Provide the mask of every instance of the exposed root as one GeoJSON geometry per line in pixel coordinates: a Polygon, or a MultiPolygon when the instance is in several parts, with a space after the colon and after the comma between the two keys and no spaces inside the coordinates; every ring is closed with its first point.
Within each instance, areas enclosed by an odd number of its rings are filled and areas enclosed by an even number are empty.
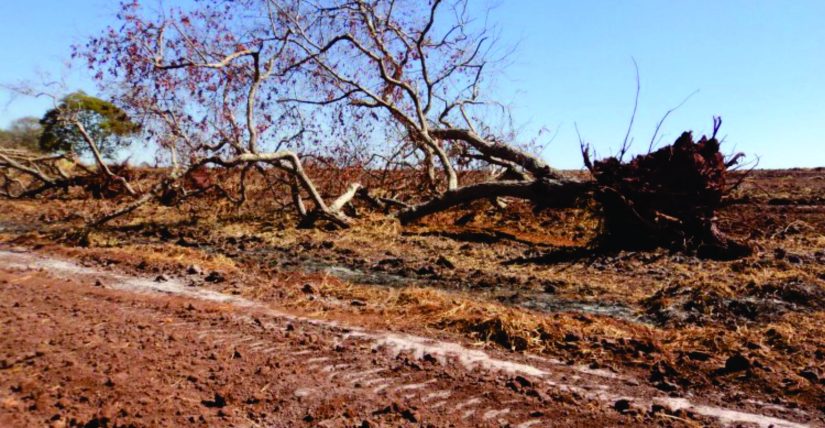
{"type": "Polygon", "coordinates": [[[718,259],[734,259],[750,254],[751,248],[728,237],[719,230],[715,223],[715,213],[729,189],[726,181],[730,167],[735,164],[738,156],[727,162],[719,150],[720,144],[715,135],[721,122],[716,122],[715,134],[709,139],[703,136],[698,142],[694,142],[691,132],[684,132],[673,144],[623,163],[614,156],[591,163],[586,147],[583,151],[585,162],[599,186],[595,198],[602,208],[603,228],[600,244],[609,248],[642,249],[664,247],[698,252],[700,256],[718,259]]]}

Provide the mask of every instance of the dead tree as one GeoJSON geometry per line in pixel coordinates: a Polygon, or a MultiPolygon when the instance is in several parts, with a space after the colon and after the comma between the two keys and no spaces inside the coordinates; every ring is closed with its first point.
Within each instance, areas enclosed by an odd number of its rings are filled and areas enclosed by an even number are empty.
{"type": "Polygon", "coordinates": [[[65,192],[74,187],[81,187],[96,198],[114,198],[124,195],[134,197],[138,194],[130,183],[130,169],[127,164],[111,164],[105,160],[99,145],[102,139],[127,137],[139,129],[122,110],[103,100],[77,92],[64,97],[36,90],[26,85],[10,88],[21,95],[50,98],[54,106],[40,122],[45,125],[40,138],[41,152],[0,148],[0,171],[3,175],[4,185],[3,196],[11,198],[24,198],[33,197],[56,190],[65,192]],[[91,155],[94,166],[88,166],[80,161],[77,144],[91,155]],[[101,131],[93,134],[86,129],[90,124],[101,131]]]}
{"type": "Polygon", "coordinates": [[[61,166],[61,162],[74,163],[66,154],[48,155],[24,150],[0,148],[0,172],[3,178],[2,196],[9,198],[19,198],[32,197],[51,189],[66,189],[74,183],[73,179],[61,166]]]}
{"type": "Polygon", "coordinates": [[[568,207],[583,199],[595,198],[604,208],[606,235],[623,242],[632,237],[620,235],[622,228],[637,222],[633,233],[656,237],[657,246],[681,240],[722,248],[724,243],[712,220],[719,163],[718,144],[714,138],[696,144],[679,142],[669,150],[684,154],[668,158],[654,154],[624,164],[618,159],[588,163],[595,180],[581,181],[554,169],[523,146],[491,115],[507,110],[499,103],[486,97],[486,85],[498,66],[493,30],[469,18],[467,0],[422,2],[414,0],[245,0],[230,2],[206,1],[192,13],[170,10],[158,19],[146,19],[133,2],[123,5],[123,27],[92,41],[84,53],[94,68],[121,83],[120,101],[141,118],[157,144],[167,150],[171,171],[169,177],[150,192],[156,197],[197,194],[186,189],[187,177],[215,168],[242,168],[241,190],[248,170],[285,174],[286,192],[305,227],[322,218],[343,228],[350,222],[340,209],[357,194],[374,204],[377,200],[355,183],[330,204],[325,201],[301,162],[309,155],[332,155],[347,150],[345,142],[318,136],[341,135],[335,128],[356,129],[354,136],[367,139],[375,128],[404,130],[401,138],[366,142],[372,153],[405,153],[401,160],[390,154],[393,163],[413,162],[432,182],[441,181],[434,196],[427,193],[399,211],[402,224],[478,199],[517,198],[529,200],[538,207],[568,207]],[[678,180],[694,180],[698,172],[696,190],[704,208],[691,208],[664,197],[678,180]],[[466,165],[504,170],[504,174],[483,182],[461,183],[457,170],[466,165]],[[691,153],[705,160],[692,164],[681,159],[691,153]],[[676,221],[683,226],[662,226],[676,221]],[[652,195],[639,199],[638,192],[652,195]]]}
{"type": "MultiPolygon", "coordinates": [[[[288,100],[293,102],[325,106],[343,103],[350,108],[382,113],[385,119],[406,129],[409,140],[418,146],[426,159],[438,158],[448,183],[447,190],[417,205],[402,209],[398,216],[403,223],[479,199],[509,197],[529,200],[538,207],[570,207],[579,200],[595,197],[604,210],[605,240],[625,249],[643,243],[693,249],[718,257],[736,257],[747,253],[746,248],[723,236],[713,224],[713,214],[723,194],[724,174],[729,164],[723,160],[715,135],[694,145],[688,133],[671,146],[626,164],[615,158],[588,164],[595,180],[582,182],[561,173],[508,139],[483,120],[485,108],[499,105],[484,97],[484,83],[494,67],[489,28],[473,26],[466,14],[468,2],[367,0],[331,0],[318,2],[299,2],[297,9],[278,8],[279,2],[268,2],[282,16],[288,16],[302,57],[290,67],[321,78],[318,84],[327,89],[325,98],[288,100]],[[455,173],[455,164],[476,162],[505,169],[508,180],[483,182],[461,186],[455,173]]],[[[432,162],[424,166],[432,172],[432,162]]]]}
{"type": "MultiPolygon", "coordinates": [[[[162,17],[145,18],[135,3],[124,4],[122,12],[123,26],[91,41],[81,52],[102,75],[122,82],[124,91],[117,95],[122,103],[143,119],[151,138],[168,153],[167,160],[172,166],[164,184],[152,193],[168,204],[199,193],[199,189],[186,189],[187,177],[215,168],[242,168],[240,188],[245,189],[246,172],[252,167],[263,173],[278,171],[291,177],[294,181],[291,192],[302,225],[309,226],[319,219],[328,221],[340,227],[347,227],[351,221],[339,210],[356,192],[349,191],[328,205],[305,170],[298,150],[311,130],[297,108],[281,108],[272,95],[286,91],[285,62],[293,56],[290,31],[273,17],[272,25],[257,25],[245,15],[253,5],[264,6],[259,2],[248,0],[226,7],[208,4],[190,13],[174,10],[165,11],[162,17]],[[308,198],[313,204],[312,210],[307,211],[303,198],[308,198]]],[[[219,185],[215,185],[224,195],[229,193],[219,185]]]]}
{"type": "Polygon", "coordinates": [[[33,198],[41,195],[59,192],[66,193],[73,187],[80,188],[96,199],[109,199],[137,194],[129,183],[130,171],[128,165],[106,165],[106,169],[93,169],[80,162],[74,154],[53,154],[47,155],[20,150],[0,149],[0,174],[4,182],[0,185],[0,196],[15,199],[33,198]]]}
{"type": "Polygon", "coordinates": [[[303,56],[287,69],[300,70],[307,75],[318,76],[317,84],[325,89],[326,98],[310,99],[285,99],[290,102],[326,106],[342,104],[352,109],[375,112],[406,130],[407,136],[424,155],[425,169],[434,170],[433,159],[438,159],[447,184],[446,191],[423,203],[403,210],[400,214],[402,222],[407,223],[441,210],[474,200],[505,196],[529,199],[543,206],[560,205],[583,194],[589,186],[555,170],[539,158],[491,131],[491,127],[483,122],[483,110],[501,106],[483,97],[484,82],[495,65],[489,28],[473,29],[474,25],[468,16],[466,1],[448,3],[436,0],[428,4],[410,1],[350,1],[298,2],[297,9],[287,9],[275,0],[268,3],[279,15],[289,17],[295,44],[303,56]],[[518,180],[460,186],[455,166],[458,162],[479,162],[511,170],[518,180]],[[448,26],[436,25],[439,17],[456,17],[448,26]]]}

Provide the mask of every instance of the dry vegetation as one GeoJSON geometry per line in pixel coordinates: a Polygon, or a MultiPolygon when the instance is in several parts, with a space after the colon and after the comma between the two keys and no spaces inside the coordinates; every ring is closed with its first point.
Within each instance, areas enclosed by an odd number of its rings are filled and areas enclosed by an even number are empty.
{"type": "MultiPolygon", "coordinates": [[[[718,215],[724,231],[755,246],[755,254],[735,261],[713,261],[663,249],[640,252],[596,250],[590,246],[600,227],[599,216],[588,206],[533,214],[529,206],[513,202],[504,210],[484,201],[445,212],[413,227],[403,227],[359,200],[353,207],[359,218],[352,228],[332,233],[314,229],[295,229],[291,210],[232,204],[222,198],[194,199],[177,208],[153,204],[90,235],[90,247],[54,245],[108,201],[68,197],[59,200],[3,202],[3,241],[67,253],[92,263],[117,264],[124,268],[184,277],[193,263],[215,277],[197,283],[266,301],[282,302],[316,316],[352,320],[393,330],[422,331],[434,336],[459,334],[473,340],[518,351],[547,354],[577,364],[639,374],[664,391],[710,391],[740,402],[754,400],[823,411],[825,372],[822,340],[825,323],[825,217],[819,195],[825,187],[821,170],[758,171],[741,186],[718,215]]],[[[251,196],[266,186],[250,186],[251,196]]]]}
{"type": "Polygon", "coordinates": [[[716,136],[722,121],[716,117],[710,137],[683,133],[673,144],[655,148],[656,134],[647,153],[626,160],[633,120],[618,155],[596,160],[581,141],[585,171],[558,171],[536,154],[532,143],[521,143],[505,107],[488,92],[491,77],[505,61],[496,55],[495,30],[469,17],[467,2],[250,0],[228,2],[202,1],[192,10],[146,11],[136,2],[123,2],[117,27],[75,49],[74,55],[87,63],[112,102],[77,93],[61,98],[39,143],[50,142],[50,154],[0,146],[0,236],[1,242],[143,273],[184,278],[194,287],[208,287],[323,317],[388,329],[464,338],[480,345],[551,356],[578,365],[635,375],[668,394],[709,394],[747,409],[775,404],[821,416],[825,413],[825,174],[824,170],[736,171],[741,154],[725,157],[716,136]],[[112,162],[105,153],[137,137],[146,138],[159,167],[136,167],[112,162]],[[85,147],[88,163],[75,152],[85,147]]]}

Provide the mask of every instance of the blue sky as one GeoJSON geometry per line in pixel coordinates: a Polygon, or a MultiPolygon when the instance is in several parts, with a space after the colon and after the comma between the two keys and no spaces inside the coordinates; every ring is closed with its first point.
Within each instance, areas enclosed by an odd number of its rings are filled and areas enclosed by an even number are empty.
{"type": "MultiPolygon", "coordinates": [[[[666,142],[671,142],[682,130],[709,131],[714,114],[724,118],[725,151],[741,151],[760,158],[760,167],[825,166],[825,0],[647,0],[603,1],[500,0],[490,17],[501,26],[503,43],[519,43],[512,65],[496,84],[498,98],[514,102],[514,118],[523,125],[526,138],[543,126],[559,133],[542,154],[551,164],[568,169],[582,166],[574,124],[578,125],[583,137],[605,155],[616,150],[622,141],[633,104],[635,81],[632,57],[639,63],[642,88],[634,135],[636,150],[645,150],[659,117],[694,91],[700,91],[670,117],[663,130],[666,142]]],[[[30,0],[0,2],[0,83],[11,83],[24,78],[37,80],[40,72],[60,77],[71,46],[103,28],[113,15],[116,2],[95,0],[30,0]]],[[[0,127],[23,115],[42,115],[47,103],[0,95],[0,127]]],[[[69,72],[66,80],[71,88],[94,88],[82,69],[69,72]]]]}

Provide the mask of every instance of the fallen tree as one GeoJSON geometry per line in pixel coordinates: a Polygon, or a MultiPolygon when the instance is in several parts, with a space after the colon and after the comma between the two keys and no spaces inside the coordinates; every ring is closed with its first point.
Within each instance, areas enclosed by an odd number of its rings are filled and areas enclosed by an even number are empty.
{"type": "Polygon", "coordinates": [[[14,149],[0,149],[0,176],[3,180],[0,190],[0,195],[11,199],[31,198],[50,193],[61,192],[65,194],[72,188],[79,188],[96,199],[110,199],[125,195],[136,197],[137,193],[130,184],[131,171],[127,163],[110,165],[101,162],[103,168],[91,168],[79,161],[75,155],[70,153],[46,154],[14,149]]]}
{"type": "MultiPolygon", "coordinates": [[[[623,163],[621,159],[627,149],[627,136],[620,156],[592,162],[586,150],[582,151],[594,181],[583,182],[556,170],[521,146],[507,142],[507,137],[484,120],[486,107],[501,105],[484,97],[484,82],[494,64],[488,27],[476,27],[466,15],[466,1],[448,3],[436,0],[427,5],[402,1],[332,1],[301,3],[299,9],[278,8],[292,26],[296,44],[305,56],[290,67],[321,78],[316,81],[329,91],[324,99],[294,99],[290,102],[327,106],[345,103],[344,108],[382,113],[384,118],[405,130],[409,141],[425,154],[424,160],[440,159],[447,189],[399,212],[398,217],[404,225],[440,211],[481,199],[516,198],[528,200],[539,209],[550,207],[571,207],[583,199],[596,198],[603,218],[603,234],[599,244],[606,248],[649,248],[655,246],[695,250],[707,256],[729,258],[748,254],[748,248],[724,236],[714,224],[714,213],[726,191],[725,172],[736,160],[725,162],[716,139],[717,123],[712,137],[694,144],[688,132],[670,146],[623,163]],[[455,172],[459,163],[505,170],[492,180],[463,185],[455,172]],[[433,25],[445,16],[451,16],[450,25],[433,25]]],[[[432,176],[433,162],[423,166],[432,176]]]]}
{"type": "Polygon", "coordinates": [[[477,199],[495,200],[499,197],[514,197],[528,199],[541,206],[566,206],[585,192],[590,186],[556,170],[521,146],[504,141],[512,134],[494,131],[483,119],[490,110],[503,110],[501,104],[484,97],[486,76],[495,70],[494,37],[490,28],[476,26],[468,15],[466,0],[450,3],[436,0],[427,5],[412,1],[346,1],[330,0],[321,2],[291,2],[289,8],[280,2],[267,2],[290,27],[297,53],[303,54],[286,69],[305,76],[324,97],[306,98],[293,97],[282,99],[288,103],[335,108],[355,118],[369,113],[371,118],[402,129],[406,137],[389,145],[409,144],[421,154],[421,166],[431,180],[435,180],[436,162],[443,172],[443,191],[416,205],[404,207],[399,216],[403,223],[477,199]],[[505,170],[498,177],[507,178],[461,186],[457,165],[468,165],[474,169],[491,167],[505,170]],[[444,25],[435,25],[445,17],[450,20],[444,25]]]}
{"type": "MultiPolygon", "coordinates": [[[[36,95],[51,98],[55,104],[39,122],[43,127],[39,139],[39,151],[8,148],[0,148],[0,173],[4,178],[3,195],[12,198],[34,197],[52,191],[67,191],[73,187],[80,187],[96,198],[113,198],[123,195],[134,197],[138,195],[130,183],[130,169],[126,162],[119,164],[109,162],[106,158],[118,145],[124,145],[124,140],[135,133],[139,128],[123,110],[113,104],[80,92],[70,94],[58,100],[57,96],[40,92],[36,95]],[[94,166],[90,167],[81,162],[78,153],[88,153],[94,161],[94,166]]],[[[35,93],[31,88],[17,88],[18,92],[27,95],[35,93]]]]}
{"type": "Polygon", "coordinates": [[[508,112],[502,104],[486,97],[488,77],[496,72],[494,31],[468,17],[467,0],[421,2],[410,0],[242,0],[228,4],[216,0],[200,3],[192,13],[174,9],[152,19],[131,3],[122,4],[123,27],[94,40],[81,52],[95,70],[121,83],[116,98],[134,117],[141,117],[146,134],[167,156],[169,176],[127,205],[99,217],[89,225],[96,227],[155,199],[170,206],[212,190],[238,204],[246,201],[246,177],[257,172],[269,180],[273,197],[291,202],[301,227],[313,227],[319,220],[343,228],[352,222],[343,210],[355,197],[384,212],[396,207],[404,225],[432,214],[482,199],[504,207],[501,197],[529,200],[537,209],[570,207],[594,199],[604,220],[600,245],[605,248],[648,248],[660,246],[698,252],[711,257],[734,258],[748,253],[748,248],[724,236],[715,225],[714,215],[726,191],[726,172],[739,157],[725,161],[715,135],[695,143],[687,132],[672,145],[623,163],[622,156],[593,161],[585,148],[582,153],[593,180],[583,180],[555,169],[517,140],[505,117],[490,120],[491,112],[508,112]],[[305,160],[361,159],[360,169],[369,169],[373,159],[384,159],[387,170],[398,167],[422,176],[402,198],[395,189],[365,189],[350,176],[335,183],[335,193],[323,195],[303,165],[305,160]],[[236,191],[221,184],[217,170],[241,171],[236,191]],[[375,139],[375,129],[398,138],[375,139]],[[348,138],[368,140],[348,146],[348,138]],[[248,19],[252,10],[261,19],[248,19]]]}
{"type": "Polygon", "coordinates": [[[719,259],[733,259],[749,255],[752,248],[725,235],[717,228],[715,212],[721,207],[723,197],[732,189],[728,177],[730,168],[736,164],[741,154],[725,160],[716,133],[721,122],[717,121],[711,138],[703,137],[695,143],[690,132],[685,132],[672,144],[625,162],[614,156],[592,162],[588,149],[584,148],[583,153],[586,165],[592,176],[592,181],[561,180],[544,178],[531,181],[505,181],[480,183],[450,190],[424,203],[402,210],[398,215],[402,223],[409,223],[426,216],[477,200],[493,197],[510,197],[529,200],[539,209],[572,207],[580,200],[592,198],[597,204],[602,221],[602,229],[595,244],[602,249],[649,249],[661,247],[693,252],[703,257],[719,259]]]}
{"type": "MultiPolygon", "coordinates": [[[[327,203],[303,165],[301,149],[313,131],[312,125],[306,122],[301,111],[275,102],[272,95],[288,91],[293,81],[286,75],[293,56],[290,30],[272,15],[272,25],[260,25],[246,15],[251,6],[265,7],[262,2],[247,0],[215,9],[211,3],[190,12],[172,8],[159,16],[144,15],[136,3],[123,3],[121,13],[122,27],[95,39],[78,51],[102,75],[123,82],[122,91],[115,95],[131,113],[142,118],[152,140],[167,153],[167,160],[172,166],[162,185],[152,191],[153,197],[138,199],[143,204],[156,198],[166,205],[174,205],[187,198],[211,191],[241,204],[246,200],[246,179],[253,170],[265,176],[278,176],[284,194],[291,196],[301,227],[313,227],[319,219],[340,227],[349,227],[350,220],[340,209],[355,196],[357,182],[331,203],[327,203]],[[237,196],[233,197],[230,190],[210,178],[216,169],[241,170],[237,196]],[[305,199],[312,203],[311,209],[306,209],[305,199]]],[[[138,208],[132,205],[103,216],[91,224],[98,225],[138,208]]]]}

